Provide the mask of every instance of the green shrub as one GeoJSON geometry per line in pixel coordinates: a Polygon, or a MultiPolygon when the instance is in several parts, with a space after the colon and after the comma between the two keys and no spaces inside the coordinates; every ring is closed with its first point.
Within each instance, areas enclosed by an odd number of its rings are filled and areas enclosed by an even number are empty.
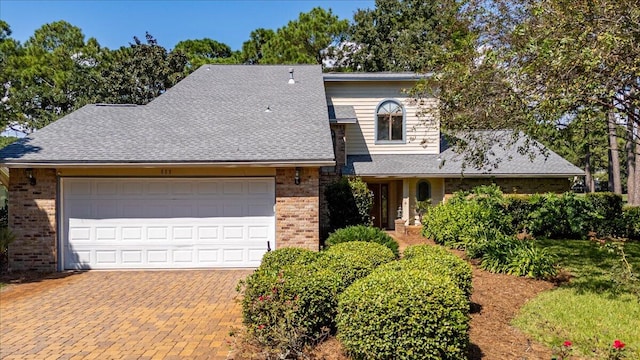
{"type": "Polygon", "coordinates": [[[368,189],[367,184],[357,177],[343,177],[328,186],[325,190],[324,194],[327,204],[330,227],[331,231],[353,225],[371,225],[370,211],[373,205],[373,193],[368,189]]]}
{"type": "Polygon", "coordinates": [[[281,354],[295,353],[302,350],[305,345],[317,342],[335,328],[334,320],[337,310],[337,294],[342,285],[341,277],[332,270],[318,267],[315,263],[303,265],[287,265],[278,273],[259,268],[239,287],[244,296],[242,301],[243,319],[249,334],[262,345],[281,354]]]}
{"type": "Polygon", "coordinates": [[[466,359],[468,340],[469,302],[462,291],[447,276],[440,276],[419,270],[399,269],[390,268],[386,265],[379,268],[368,276],[355,282],[340,295],[337,321],[338,331],[337,336],[349,354],[355,359],[466,359]]]}
{"type": "Polygon", "coordinates": [[[591,218],[589,219],[588,230],[596,232],[598,236],[614,236],[621,235],[621,225],[623,202],[622,197],[617,194],[609,192],[604,192],[602,193],[586,193],[586,200],[588,205],[592,210],[591,218]]]}
{"type": "Polygon", "coordinates": [[[466,249],[467,245],[467,240],[476,238],[481,231],[488,229],[495,229],[500,232],[510,234],[514,232],[511,217],[506,209],[507,203],[497,185],[476,187],[472,192],[456,192],[451,199],[445,203],[429,209],[422,222],[423,224],[422,235],[433,240],[437,243],[455,248],[466,249]]]}
{"type": "Polygon", "coordinates": [[[623,209],[622,219],[623,229],[624,236],[630,239],[640,239],[640,206],[633,207],[629,206],[623,209]]]}
{"type": "Polygon", "coordinates": [[[287,248],[282,248],[268,252],[263,256],[260,268],[265,271],[273,271],[278,272],[285,266],[294,264],[301,265],[309,264],[315,262],[319,256],[318,252],[300,248],[289,247],[287,248]]]}
{"type": "Polygon", "coordinates": [[[405,248],[403,260],[386,266],[398,265],[399,267],[410,268],[429,272],[436,275],[446,276],[452,279],[467,297],[471,295],[472,287],[472,268],[468,263],[440,246],[422,245],[416,245],[405,248]]]}
{"type": "Polygon", "coordinates": [[[325,244],[330,247],[337,244],[347,242],[355,241],[374,242],[388,247],[394,254],[396,258],[399,256],[398,243],[385,232],[378,228],[368,226],[358,225],[356,226],[351,226],[337,230],[331,234],[326,241],[325,244]]]}
{"type": "Polygon", "coordinates": [[[531,195],[508,195],[506,197],[507,203],[506,208],[508,212],[512,218],[512,227],[516,233],[524,232],[528,232],[527,225],[528,218],[530,213],[535,210],[535,206],[531,201],[531,195]]]}
{"type": "Polygon", "coordinates": [[[340,275],[343,285],[342,290],[358,279],[362,278],[370,274],[376,268],[381,265],[392,261],[396,258],[394,254],[390,249],[383,245],[375,243],[358,241],[337,244],[324,251],[321,256],[316,265],[321,268],[329,269],[340,275]]]}
{"type": "Polygon", "coordinates": [[[557,269],[555,265],[556,261],[555,257],[546,250],[536,246],[533,241],[527,240],[519,240],[514,237],[504,237],[488,242],[484,250],[480,267],[485,270],[495,273],[505,273],[518,276],[524,276],[534,278],[548,278],[556,275],[557,269]]]}
{"type": "Polygon", "coordinates": [[[561,195],[554,194],[534,195],[531,198],[531,202],[534,209],[529,215],[527,223],[527,227],[533,235],[537,237],[554,238],[585,238],[589,229],[591,220],[598,216],[591,207],[584,197],[579,197],[572,193],[566,193],[561,195]]]}

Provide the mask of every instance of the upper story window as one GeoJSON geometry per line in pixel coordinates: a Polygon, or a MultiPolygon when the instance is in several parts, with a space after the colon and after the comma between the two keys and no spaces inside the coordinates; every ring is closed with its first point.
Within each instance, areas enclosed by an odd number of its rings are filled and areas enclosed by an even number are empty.
{"type": "Polygon", "coordinates": [[[378,106],[376,114],[376,141],[404,141],[404,109],[398,102],[391,100],[386,100],[378,106]]]}

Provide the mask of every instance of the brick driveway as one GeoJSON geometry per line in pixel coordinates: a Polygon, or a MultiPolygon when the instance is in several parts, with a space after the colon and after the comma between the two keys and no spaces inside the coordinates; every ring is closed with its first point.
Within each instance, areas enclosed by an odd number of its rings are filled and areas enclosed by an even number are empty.
{"type": "Polygon", "coordinates": [[[241,325],[240,307],[235,300],[237,282],[252,271],[246,270],[205,270],[201,271],[132,271],[110,272],[94,271],[27,284],[17,285],[0,293],[0,358],[4,360],[15,359],[226,359],[231,349],[228,336],[230,329],[241,325]]]}

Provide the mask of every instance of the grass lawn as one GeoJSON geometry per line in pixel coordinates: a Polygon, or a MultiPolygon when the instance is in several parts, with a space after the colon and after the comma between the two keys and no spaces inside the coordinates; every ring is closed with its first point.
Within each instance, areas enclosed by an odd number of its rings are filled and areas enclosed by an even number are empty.
{"type": "MultiPolygon", "coordinates": [[[[560,265],[573,276],[571,281],[553,290],[545,292],[527,303],[513,322],[519,328],[541,342],[551,347],[559,347],[566,339],[573,343],[574,354],[599,358],[605,358],[614,340],[619,339],[627,345],[625,351],[627,359],[640,359],[640,298],[633,294],[632,288],[624,285],[617,280],[621,267],[620,257],[603,249],[596,243],[586,240],[540,240],[540,244],[557,255],[560,265]]],[[[627,243],[625,250],[628,259],[637,274],[640,269],[640,243],[627,243]]]]}

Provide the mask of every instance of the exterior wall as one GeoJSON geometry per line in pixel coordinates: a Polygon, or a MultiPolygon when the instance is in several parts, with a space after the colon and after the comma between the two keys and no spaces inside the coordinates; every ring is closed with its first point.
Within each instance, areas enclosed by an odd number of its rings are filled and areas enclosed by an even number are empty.
{"type": "Polygon", "coordinates": [[[462,190],[467,191],[481,185],[488,185],[494,183],[499,186],[505,194],[519,194],[552,193],[562,193],[570,190],[571,183],[568,178],[461,178],[448,178],[444,180],[445,193],[445,197],[450,195],[457,191],[462,190]]]}
{"type": "Polygon", "coordinates": [[[300,168],[300,184],[296,185],[294,181],[295,173],[295,168],[277,168],[276,173],[276,242],[277,248],[288,247],[299,247],[317,251],[320,245],[319,230],[319,177],[320,173],[319,168],[300,168]]]}
{"type": "Polygon", "coordinates": [[[367,154],[439,154],[439,134],[437,104],[436,99],[425,99],[422,105],[412,103],[403,91],[411,88],[415,82],[407,81],[403,82],[325,82],[327,102],[334,105],[353,105],[359,123],[346,125],[347,151],[348,155],[367,154]],[[395,99],[404,105],[406,116],[406,144],[375,144],[375,114],[377,106],[385,99],[395,99]],[[420,143],[426,139],[426,144],[420,143]]]}
{"type": "Polygon", "coordinates": [[[16,234],[16,239],[9,247],[9,269],[14,270],[33,270],[45,272],[56,271],[57,258],[56,207],[57,180],[55,169],[33,169],[33,175],[36,180],[36,186],[30,185],[24,169],[10,169],[9,198],[8,204],[9,218],[9,228],[16,234]]]}
{"type": "Polygon", "coordinates": [[[336,163],[336,172],[341,173],[341,169],[346,163],[346,132],[345,124],[331,124],[330,127],[334,135],[334,151],[336,163]]]}
{"type": "Polygon", "coordinates": [[[110,168],[88,169],[58,169],[57,173],[61,176],[131,176],[154,177],[169,177],[173,176],[180,177],[198,176],[225,177],[260,176],[275,176],[276,172],[276,168],[252,167],[222,168],[188,168],[177,167],[173,168],[110,168]]]}

